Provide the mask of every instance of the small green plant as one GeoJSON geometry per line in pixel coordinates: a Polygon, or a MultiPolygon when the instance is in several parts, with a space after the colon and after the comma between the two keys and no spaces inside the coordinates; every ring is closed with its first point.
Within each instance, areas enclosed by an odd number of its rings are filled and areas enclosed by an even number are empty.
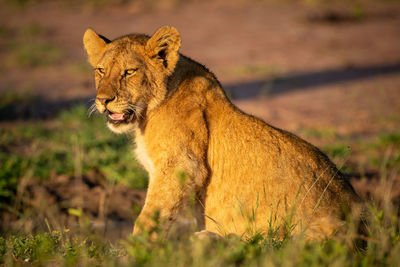
{"type": "Polygon", "coordinates": [[[16,155],[7,155],[6,153],[0,152],[0,161],[2,162],[2,166],[0,169],[0,209],[4,207],[4,204],[8,203],[9,198],[15,194],[19,179],[26,166],[23,165],[27,164],[16,155]]]}
{"type": "Polygon", "coordinates": [[[6,35],[8,31],[7,27],[3,26],[5,25],[0,25],[0,37],[2,37],[6,36],[6,35]]]}
{"type": "Polygon", "coordinates": [[[396,146],[400,146],[400,133],[396,132],[391,132],[393,133],[388,133],[380,135],[379,138],[379,143],[382,145],[386,146],[391,145],[396,146]]]}
{"type": "Polygon", "coordinates": [[[91,68],[90,65],[85,62],[75,62],[70,65],[69,68],[72,72],[74,72],[78,74],[85,74],[85,75],[93,72],[92,66],[91,68]]]}
{"type": "Polygon", "coordinates": [[[307,137],[315,138],[324,139],[334,140],[338,138],[338,135],[334,129],[327,129],[309,128],[305,128],[301,130],[300,129],[301,134],[307,137]]]}
{"type": "Polygon", "coordinates": [[[334,158],[341,158],[349,156],[351,153],[351,149],[348,145],[340,144],[335,144],[333,145],[329,145],[324,147],[323,150],[326,153],[331,157],[334,158]]]}
{"type": "Polygon", "coordinates": [[[357,20],[360,20],[364,18],[365,16],[365,12],[363,6],[359,3],[355,3],[353,7],[352,14],[353,18],[357,20]]]}
{"type": "Polygon", "coordinates": [[[10,4],[8,5],[14,6],[20,8],[24,8],[32,2],[32,0],[5,0],[5,3],[10,4]]]}
{"type": "Polygon", "coordinates": [[[44,29],[40,24],[34,23],[30,23],[23,27],[19,30],[19,35],[26,37],[34,37],[39,36],[44,33],[44,29]]]}

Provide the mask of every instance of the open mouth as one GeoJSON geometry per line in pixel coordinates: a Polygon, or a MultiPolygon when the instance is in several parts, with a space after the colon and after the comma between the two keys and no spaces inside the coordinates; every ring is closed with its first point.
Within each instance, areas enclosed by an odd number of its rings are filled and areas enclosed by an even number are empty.
{"type": "Polygon", "coordinates": [[[107,121],[113,124],[126,124],[131,122],[134,121],[135,117],[134,111],[132,110],[127,110],[129,111],[125,111],[122,113],[115,113],[108,111],[107,112],[107,121]]]}

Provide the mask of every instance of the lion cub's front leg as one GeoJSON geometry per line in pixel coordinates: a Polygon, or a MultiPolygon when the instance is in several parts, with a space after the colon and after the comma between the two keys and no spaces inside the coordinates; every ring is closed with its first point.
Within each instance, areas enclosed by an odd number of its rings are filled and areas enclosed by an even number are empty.
{"type": "Polygon", "coordinates": [[[150,231],[156,227],[163,226],[163,230],[167,230],[181,208],[185,193],[182,187],[178,182],[178,180],[172,172],[168,170],[157,171],[153,174],[150,174],[149,183],[145,203],[141,212],[135,223],[134,232],[134,235],[143,231],[150,231]]]}
{"type": "MultiPolygon", "coordinates": [[[[207,160],[208,133],[203,114],[200,109],[194,110],[175,112],[161,112],[153,116],[151,120],[147,123],[145,132],[136,131],[137,157],[147,170],[150,176],[146,199],[141,213],[135,223],[134,234],[138,233],[143,230],[148,231],[157,225],[166,233],[171,232],[171,227],[179,231],[179,227],[194,219],[199,227],[204,226],[204,213],[201,209],[202,205],[200,201],[206,189],[207,179],[209,175],[207,160]]],[[[200,229],[192,229],[195,231],[200,229]]]]}
{"type": "Polygon", "coordinates": [[[196,198],[196,186],[193,182],[193,178],[183,172],[180,172],[172,168],[158,170],[151,176],[144,206],[140,214],[135,223],[133,234],[137,234],[144,231],[154,234],[159,231],[167,235],[174,224],[179,228],[188,227],[188,221],[192,222],[191,226],[194,227],[194,223],[198,225],[203,223],[195,221],[197,213],[195,214],[196,208],[195,206],[200,204],[196,198]],[[187,222],[182,224],[182,222],[187,222]]]}

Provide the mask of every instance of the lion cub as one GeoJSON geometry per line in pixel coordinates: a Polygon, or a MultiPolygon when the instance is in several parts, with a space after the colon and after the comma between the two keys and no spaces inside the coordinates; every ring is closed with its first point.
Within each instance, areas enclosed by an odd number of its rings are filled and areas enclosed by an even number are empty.
{"type": "Polygon", "coordinates": [[[95,101],[98,111],[106,115],[108,128],[117,133],[133,133],[135,137],[137,158],[149,173],[149,184],[145,204],[135,224],[134,233],[150,229],[155,225],[154,215],[158,214],[158,220],[163,229],[167,232],[181,227],[185,219],[195,219],[197,230],[205,230],[222,235],[233,233],[242,236],[267,232],[270,226],[283,232],[303,233],[309,238],[323,238],[331,236],[344,224],[339,217],[359,200],[352,187],[335,166],[320,150],[293,134],[271,126],[260,120],[241,111],[229,101],[216,77],[204,66],[179,53],[181,38],[176,28],[166,26],[161,28],[151,37],[141,34],[126,35],[111,41],[89,29],[85,32],[83,40],[90,64],[94,67],[97,96],[95,101]]]}

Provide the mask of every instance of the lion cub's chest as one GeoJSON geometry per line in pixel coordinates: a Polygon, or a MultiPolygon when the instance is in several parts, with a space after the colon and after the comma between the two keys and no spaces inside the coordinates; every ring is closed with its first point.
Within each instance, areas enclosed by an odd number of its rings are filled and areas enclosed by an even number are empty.
{"type": "Polygon", "coordinates": [[[153,175],[154,169],[154,165],[152,161],[147,152],[146,147],[144,140],[143,135],[139,134],[136,134],[136,146],[135,153],[138,160],[144,167],[151,177],[152,173],[153,175]]]}

